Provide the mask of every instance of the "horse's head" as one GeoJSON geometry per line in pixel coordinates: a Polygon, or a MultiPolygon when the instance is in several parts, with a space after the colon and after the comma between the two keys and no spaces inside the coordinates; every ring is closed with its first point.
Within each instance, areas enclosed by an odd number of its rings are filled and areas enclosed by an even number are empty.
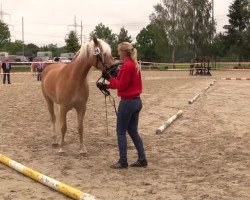
{"type": "Polygon", "coordinates": [[[107,43],[100,39],[97,39],[95,36],[92,41],[87,43],[83,44],[81,48],[76,54],[72,60],[72,62],[76,60],[84,60],[86,64],[87,63],[97,68],[97,69],[104,70],[108,68],[115,63],[113,56],[112,58],[111,48],[107,43]]]}
{"type": "Polygon", "coordinates": [[[95,58],[94,60],[95,60],[93,64],[97,69],[104,70],[108,68],[110,68],[108,67],[114,64],[114,61],[115,63],[113,56],[112,58],[111,47],[107,43],[100,39],[98,39],[95,37],[94,36],[92,43],[94,48],[93,49],[93,54],[95,58]]]}

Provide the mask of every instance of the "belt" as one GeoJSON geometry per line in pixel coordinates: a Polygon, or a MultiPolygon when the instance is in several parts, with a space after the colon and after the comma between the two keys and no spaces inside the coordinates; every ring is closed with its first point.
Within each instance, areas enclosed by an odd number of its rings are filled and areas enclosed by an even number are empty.
{"type": "Polygon", "coordinates": [[[130,97],[132,98],[127,97],[123,98],[125,97],[121,97],[121,100],[133,100],[141,98],[139,97],[141,96],[137,96],[133,97],[130,97]]]}

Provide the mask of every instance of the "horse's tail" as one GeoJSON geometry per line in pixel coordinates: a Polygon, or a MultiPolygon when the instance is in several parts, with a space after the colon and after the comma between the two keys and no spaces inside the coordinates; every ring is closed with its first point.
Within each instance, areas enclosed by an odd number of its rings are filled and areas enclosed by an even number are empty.
{"type": "Polygon", "coordinates": [[[61,131],[61,126],[62,122],[61,124],[60,113],[60,105],[55,103],[54,104],[54,108],[55,122],[55,131],[58,133],[62,132],[61,131]]]}

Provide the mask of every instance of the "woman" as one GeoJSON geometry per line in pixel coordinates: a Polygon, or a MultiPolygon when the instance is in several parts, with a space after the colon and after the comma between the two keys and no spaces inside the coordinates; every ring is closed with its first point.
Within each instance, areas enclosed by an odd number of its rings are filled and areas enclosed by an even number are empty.
{"type": "Polygon", "coordinates": [[[10,79],[10,72],[12,68],[8,58],[7,57],[3,63],[2,62],[3,76],[3,83],[4,85],[7,79],[8,84],[11,84],[10,79]]]}
{"type": "Polygon", "coordinates": [[[103,72],[102,77],[110,82],[108,84],[104,84],[100,83],[97,85],[101,90],[105,90],[108,88],[113,89],[117,89],[118,95],[121,99],[118,109],[117,120],[117,125],[116,127],[120,159],[119,159],[117,163],[110,167],[116,169],[123,168],[128,168],[127,155],[127,147],[126,130],[131,138],[137,150],[138,154],[138,160],[130,165],[132,167],[147,167],[147,162],[144,150],[143,143],[137,131],[139,118],[139,114],[141,110],[142,106],[142,102],[140,98],[140,94],[142,93],[142,84],[140,68],[137,62],[137,51],[129,42],[124,42],[118,45],[118,53],[122,61],[123,59],[123,64],[116,78],[110,76],[107,72],[103,72]]]}

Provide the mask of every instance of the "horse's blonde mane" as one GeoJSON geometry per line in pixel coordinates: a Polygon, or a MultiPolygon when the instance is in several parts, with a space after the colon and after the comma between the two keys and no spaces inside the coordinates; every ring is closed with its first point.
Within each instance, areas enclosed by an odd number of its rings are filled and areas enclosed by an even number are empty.
{"type": "MultiPolygon", "coordinates": [[[[87,56],[91,56],[94,55],[94,50],[95,44],[94,46],[94,41],[89,41],[91,42],[87,42],[82,45],[79,51],[78,59],[85,59],[89,57],[87,56]]],[[[98,39],[99,44],[100,42],[100,46],[102,50],[103,55],[104,54],[108,54],[111,55],[111,48],[107,43],[100,39],[98,39]]]]}

